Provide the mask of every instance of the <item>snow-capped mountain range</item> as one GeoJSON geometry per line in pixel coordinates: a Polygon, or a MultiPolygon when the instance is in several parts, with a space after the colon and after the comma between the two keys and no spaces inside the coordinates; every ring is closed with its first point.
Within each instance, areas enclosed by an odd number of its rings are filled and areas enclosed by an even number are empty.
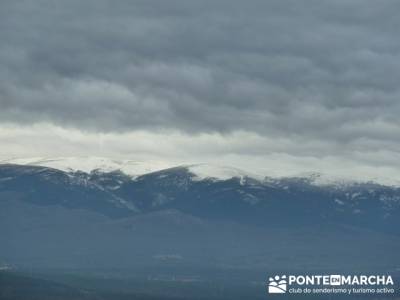
{"type": "Polygon", "coordinates": [[[299,218],[307,222],[312,219],[329,218],[333,220],[344,217],[352,224],[356,219],[379,218],[384,222],[395,217],[400,207],[400,188],[371,182],[360,182],[352,180],[334,179],[314,173],[298,176],[276,178],[254,174],[230,167],[205,164],[187,165],[165,168],[166,164],[147,162],[109,160],[102,158],[59,158],[53,159],[9,160],[0,162],[0,192],[20,194],[23,198],[35,203],[58,204],[97,211],[110,216],[119,216],[165,209],[178,209],[196,216],[217,214],[219,217],[242,218],[245,214],[249,221],[257,220],[264,223],[267,217],[269,222],[276,217],[276,213],[282,214],[286,211],[288,220],[299,218]],[[314,211],[313,215],[306,217],[308,211],[314,211]]]}
{"type": "Polygon", "coordinates": [[[0,164],[16,164],[21,165],[42,166],[56,169],[68,172],[73,172],[80,171],[88,173],[92,171],[97,170],[104,172],[110,172],[119,170],[130,176],[137,176],[172,167],[170,164],[159,161],[146,161],[146,162],[131,160],[124,160],[112,159],[101,157],[56,157],[52,158],[36,157],[31,158],[17,158],[0,160],[0,164]]]}
{"type": "Polygon", "coordinates": [[[315,173],[281,178],[262,176],[234,168],[207,164],[172,166],[159,163],[148,163],[91,158],[81,159],[76,158],[46,159],[39,158],[28,160],[9,160],[0,162],[0,234],[7,247],[0,247],[0,256],[13,263],[35,263],[42,267],[42,262],[46,262],[47,266],[76,264],[91,267],[93,258],[98,266],[108,262],[107,267],[118,265],[125,267],[127,262],[133,265],[142,260],[149,264],[162,253],[162,257],[182,257],[182,261],[197,264],[200,257],[203,261],[232,265],[236,264],[253,268],[264,262],[264,267],[282,261],[283,250],[286,256],[303,253],[299,266],[312,264],[309,248],[316,253],[326,253],[332,259],[322,260],[330,267],[338,265],[362,265],[363,260],[373,261],[377,254],[373,247],[394,249],[392,256],[387,256],[384,264],[379,262],[379,266],[392,266],[400,247],[400,188],[376,183],[345,180],[326,181],[326,177],[315,173]],[[364,248],[372,247],[356,261],[341,261],[342,257],[358,257],[360,244],[364,248]],[[343,240],[353,246],[344,248],[340,247],[343,240]],[[141,258],[132,262],[132,253],[141,258]]]}
{"type": "MultiPolygon", "coordinates": [[[[159,161],[144,161],[110,159],[102,157],[65,157],[49,158],[36,157],[32,158],[20,158],[1,160],[0,164],[12,164],[36,166],[42,166],[56,169],[68,172],[82,171],[88,173],[95,171],[105,172],[120,171],[127,175],[134,177],[178,166],[173,164],[159,161]]],[[[262,180],[263,176],[244,171],[237,168],[225,166],[208,164],[189,164],[182,166],[190,168],[191,172],[197,175],[198,180],[209,178],[213,178],[217,180],[224,180],[236,177],[249,177],[262,180]]]]}
{"type": "Polygon", "coordinates": [[[184,167],[189,169],[195,176],[197,180],[211,179],[216,180],[225,180],[233,178],[250,178],[261,181],[274,181],[290,178],[303,178],[312,184],[322,186],[326,185],[337,186],[345,186],[368,182],[372,182],[389,186],[400,186],[400,181],[395,179],[381,178],[363,178],[358,179],[353,177],[333,175],[317,172],[304,172],[289,176],[272,176],[244,170],[234,167],[216,164],[205,163],[195,164],[176,165],[171,163],[160,161],[141,161],[126,159],[113,159],[102,157],[89,156],[91,157],[57,157],[47,158],[43,157],[23,158],[16,158],[0,160],[0,164],[11,164],[48,167],[67,172],[73,172],[80,171],[88,173],[94,171],[108,173],[106,172],[120,171],[133,178],[154,172],[176,167],[184,167]]]}

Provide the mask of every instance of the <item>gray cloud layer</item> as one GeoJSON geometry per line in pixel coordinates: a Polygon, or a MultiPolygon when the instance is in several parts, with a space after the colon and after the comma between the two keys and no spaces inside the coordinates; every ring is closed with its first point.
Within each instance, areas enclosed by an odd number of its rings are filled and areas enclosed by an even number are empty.
{"type": "MultiPolygon", "coordinates": [[[[309,145],[307,155],[321,155],[319,144],[325,143],[323,154],[354,152],[398,151],[400,126],[399,116],[400,40],[398,36],[400,2],[387,0],[289,1],[238,1],[234,0],[208,1],[180,0],[158,1],[153,0],[133,1],[5,1],[0,2],[0,122],[23,124],[46,122],[93,132],[127,132],[137,130],[169,130],[190,133],[227,133],[246,131],[270,138],[288,138],[309,145]]],[[[280,151],[294,153],[301,150],[301,146],[280,151]]]]}

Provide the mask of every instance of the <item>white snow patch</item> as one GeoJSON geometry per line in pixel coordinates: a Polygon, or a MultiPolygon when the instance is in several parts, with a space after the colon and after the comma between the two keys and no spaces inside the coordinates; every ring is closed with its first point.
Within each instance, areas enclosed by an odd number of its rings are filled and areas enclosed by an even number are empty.
{"type": "Polygon", "coordinates": [[[3,177],[5,178],[0,178],[0,182],[2,182],[9,181],[14,179],[14,177],[3,177]]]}
{"type": "Polygon", "coordinates": [[[302,172],[292,177],[305,178],[309,179],[311,183],[317,186],[335,186],[339,188],[343,188],[359,184],[371,182],[371,183],[375,183],[393,187],[400,187],[400,181],[394,178],[372,177],[367,175],[358,177],[342,175],[343,174],[334,174],[315,172],[302,172]]]}
{"type": "Polygon", "coordinates": [[[336,198],[334,201],[338,204],[340,205],[344,205],[344,202],[336,198]]]}
{"type": "Polygon", "coordinates": [[[255,174],[250,173],[236,168],[223,166],[219,165],[205,164],[198,164],[192,165],[187,167],[189,171],[195,175],[194,180],[200,181],[205,179],[220,180],[228,180],[234,178],[239,178],[241,184],[244,184],[244,180],[246,177],[251,178],[258,180],[263,180],[263,176],[255,174]]]}
{"type": "Polygon", "coordinates": [[[360,192],[355,192],[357,193],[353,193],[351,196],[352,201],[353,200],[358,197],[362,195],[361,194],[360,192]]]}

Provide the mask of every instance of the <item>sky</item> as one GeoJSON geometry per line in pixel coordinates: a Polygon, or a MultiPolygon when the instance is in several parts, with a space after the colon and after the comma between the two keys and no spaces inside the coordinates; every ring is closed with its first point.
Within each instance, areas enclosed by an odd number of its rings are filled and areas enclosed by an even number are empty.
{"type": "Polygon", "coordinates": [[[0,158],[45,156],[94,156],[165,161],[173,164],[207,162],[229,165],[267,174],[294,174],[313,171],[352,177],[385,178],[400,181],[400,74],[399,1],[351,0],[326,1],[322,0],[271,1],[203,0],[59,1],[44,0],[30,1],[1,0],[0,8],[0,158]]]}

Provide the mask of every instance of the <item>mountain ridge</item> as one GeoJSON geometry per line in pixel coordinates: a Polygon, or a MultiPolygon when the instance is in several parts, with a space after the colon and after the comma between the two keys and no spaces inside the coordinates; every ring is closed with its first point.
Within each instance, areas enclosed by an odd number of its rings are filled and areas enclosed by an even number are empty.
{"type": "Polygon", "coordinates": [[[368,183],[337,188],[330,186],[317,186],[302,178],[259,181],[249,177],[236,177],[219,180],[208,178],[199,179],[188,167],[176,167],[132,177],[117,171],[68,172],[45,167],[4,164],[0,166],[0,235],[5,242],[0,251],[0,257],[8,264],[24,267],[92,268],[100,266],[106,268],[164,265],[173,267],[188,266],[200,268],[204,265],[231,268],[252,268],[291,267],[296,252],[296,269],[307,266],[342,267],[353,267],[390,268],[399,262],[396,254],[400,248],[400,189],[368,183]],[[384,260],[374,261],[374,257],[384,253],[384,260]],[[359,256],[359,245],[367,250],[359,256]],[[317,262],[313,257],[313,253],[318,253],[317,262]]]}
{"type": "Polygon", "coordinates": [[[385,186],[369,182],[338,186],[326,185],[316,185],[307,178],[290,178],[258,180],[247,176],[228,177],[217,180],[212,177],[199,178],[190,167],[183,166],[160,170],[131,178],[119,170],[106,173],[97,170],[87,173],[81,171],[67,172],[46,167],[4,164],[0,166],[0,199],[14,198],[41,205],[61,205],[65,207],[91,210],[115,218],[125,217],[130,215],[148,213],[160,210],[177,210],[201,218],[230,220],[266,226],[272,226],[280,220],[288,224],[322,222],[328,221],[353,225],[360,225],[386,231],[397,230],[391,227],[399,225],[396,215],[400,210],[400,188],[385,186]]]}
{"type": "Polygon", "coordinates": [[[87,157],[51,157],[13,158],[0,160],[0,164],[11,164],[31,166],[39,166],[51,168],[67,172],[80,172],[90,173],[94,171],[105,173],[119,171],[133,178],[159,171],[175,168],[187,168],[200,180],[206,179],[225,180],[232,178],[243,178],[247,177],[262,181],[269,181],[297,179],[301,179],[306,180],[315,185],[323,186],[327,185],[334,186],[344,186],[367,183],[374,183],[386,186],[400,187],[400,180],[389,178],[357,178],[334,174],[329,174],[313,171],[293,173],[285,175],[275,176],[265,173],[247,171],[236,167],[212,163],[199,163],[177,164],[169,163],[161,161],[144,161],[128,159],[112,159],[104,157],[89,156],[87,157]]]}

